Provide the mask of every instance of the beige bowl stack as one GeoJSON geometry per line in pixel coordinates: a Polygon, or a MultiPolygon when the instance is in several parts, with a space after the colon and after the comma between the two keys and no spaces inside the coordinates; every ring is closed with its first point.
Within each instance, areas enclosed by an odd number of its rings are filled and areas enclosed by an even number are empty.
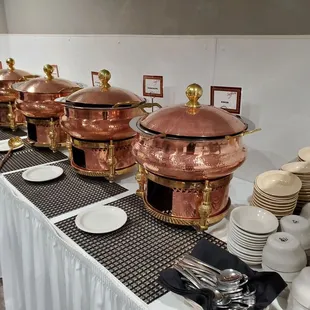
{"type": "Polygon", "coordinates": [[[310,202],[310,162],[291,162],[293,163],[289,163],[282,166],[282,170],[290,172],[297,176],[301,180],[302,184],[301,190],[300,190],[298,198],[298,203],[305,203],[310,202]]]}
{"type": "Polygon", "coordinates": [[[299,192],[302,186],[301,180],[295,175],[287,171],[275,170],[270,170],[259,175],[255,180],[253,193],[252,198],[252,205],[256,206],[269,211],[279,218],[289,215],[293,213],[297,203],[299,192]]]}
{"type": "Polygon", "coordinates": [[[304,162],[310,161],[310,147],[305,147],[301,149],[298,152],[298,160],[301,161],[306,161],[304,162]]]}

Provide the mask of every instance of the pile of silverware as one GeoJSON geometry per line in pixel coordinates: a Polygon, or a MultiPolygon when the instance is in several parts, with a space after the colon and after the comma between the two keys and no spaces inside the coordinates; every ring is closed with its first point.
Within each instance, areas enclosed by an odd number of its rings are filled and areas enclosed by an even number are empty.
{"type": "Polygon", "coordinates": [[[214,309],[252,309],[256,301],[256,290],[248,286],[248,279],[247,275],[243,274],[238,271],[231,269],[220,270],[190,255],[186,255],[172,267],[179,272],[188,289],[208,289],[213,292],[214,296],[213,299],[214,309]]]}

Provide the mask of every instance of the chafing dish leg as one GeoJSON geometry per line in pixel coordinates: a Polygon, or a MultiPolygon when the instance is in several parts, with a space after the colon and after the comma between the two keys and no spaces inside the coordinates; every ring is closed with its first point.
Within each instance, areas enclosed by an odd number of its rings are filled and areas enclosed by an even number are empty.
{"type": "Polygon", "coordinates": [[[145,177],[144,170],[142,166],[143,165],[138,164],[138,170],[136,174],[136,181],[138,182],[139,188],[136,192],[137,195],[141,197],[143,197],[144,191],[145,177]]]}
{"type": "Polygon", "coordinates": [[[208,179],[207,181],[206,179],[205,184],[203,191],[203,199],[202,203],[199,208],[200,221],[199,225],[199,229],[202,230],[207,230],[209,225],[208,226],[209,219],[210,213],[211,215],[212,207],[211,197],[212,187],[211,189],[208,179]]]}
{"type": "Polygon", "coordinates": [[[12,131],[15,131],[16,130],[15,117],[15,113],[13,108],[13,104],[10,102],[8,106],[9,114],[8,112],[7,118],[8,116],[9,125],[12,131]]]}
{"type": "Polygon", "coordinates": [[[108,158],[107,162],[109,166],[109,173],[108,180],[111,182],[113,182],[115,177],[115,173],[117,161],[115,155],[115,147],[113,143],[113,140],[110,140],[109,148],[108,153],[108,158]]]}
{"type": "Polygon", "coordinates": [[[69,155],[69,159],[71,162],[72,158],[72,144],[70,135],[67,135],[66,145],[69,155]]]}
{"type": "Polygon", "coordinates": [[[50,129],[49,133],[50,143],[50,149],[54,152],[58,151],[57,150],[57,133],[55,127],[55,122],[53,118],[51,118],[50,121],[50,129]]]}

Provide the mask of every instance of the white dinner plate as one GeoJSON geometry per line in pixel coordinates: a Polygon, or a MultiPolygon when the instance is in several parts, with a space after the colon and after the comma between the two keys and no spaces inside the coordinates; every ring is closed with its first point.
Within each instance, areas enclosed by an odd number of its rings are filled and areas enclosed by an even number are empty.
{"type": "MultiPolygon", "coordinates": [[[[4,141],[0,141],[0,152],[7,152],[11,149],[10,148],[8,144],[8,140],[2,140],[4,141]]],[[[17,150],[23,147],[25,145],[23,144],[15,148],[13,149],[16,150],[17,150]]]]}
{"type": "Polygon", "coordinates": [[[75,225],[81,230],[90,233],[97,234],[108,233],[117,230],[125,224],[127,220],[127,215],[125,211],[117,207],[109,206],[104,206],[100,205],[102,206],[97,206],[84,211],[78,214],[75,220],[75,225]]]}
{"type": "Polygon", "coordinates": [[[49,181],[55,179],[59,177],[63,174],[63,170],[61,167],[55,166],[45,165],[47,166],[41,166],[28,169],[27,170],[23,172],[22,176],[24,180],[31,182],[44,182],[49,181]]]}

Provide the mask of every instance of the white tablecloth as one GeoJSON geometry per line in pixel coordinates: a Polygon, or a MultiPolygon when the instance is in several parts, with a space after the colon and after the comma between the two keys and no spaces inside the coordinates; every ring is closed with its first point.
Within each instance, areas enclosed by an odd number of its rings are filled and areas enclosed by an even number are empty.
{"type": "MultiPolygon", "coordinates": [[[[147,305],[127,288],[100,264],[86,253],[76,244],[57,229],[53,224],[78,213],[81,209],[70,212],[53,219],[49,220],[11,185],[2,175],[0,181],[0,259],[2,266],[6,310],[103,310],[141,309],[164,310],[186,310],[190,309],[182,297],[169,293],[151,304],[147,305]]],[[[230,196],[235,205],[245,204],[252,190],[252,184],[238,179],[233,179],[230,191],[230,196]]],[[[100,202],[102,204],[106,204],[123,196],[132,194],[137,187],[133,176],[119,181],[123,186],[127,188],[127,192],[100,202]]],[[[227,220],[225,219],[210,229],[210,233],[224,240],[226,239],[227,220]]],[[[274,303],[276,309],[283,309],[274,303]]],[[[83,210],[92,206],[86,206],[83,210]]]]}

